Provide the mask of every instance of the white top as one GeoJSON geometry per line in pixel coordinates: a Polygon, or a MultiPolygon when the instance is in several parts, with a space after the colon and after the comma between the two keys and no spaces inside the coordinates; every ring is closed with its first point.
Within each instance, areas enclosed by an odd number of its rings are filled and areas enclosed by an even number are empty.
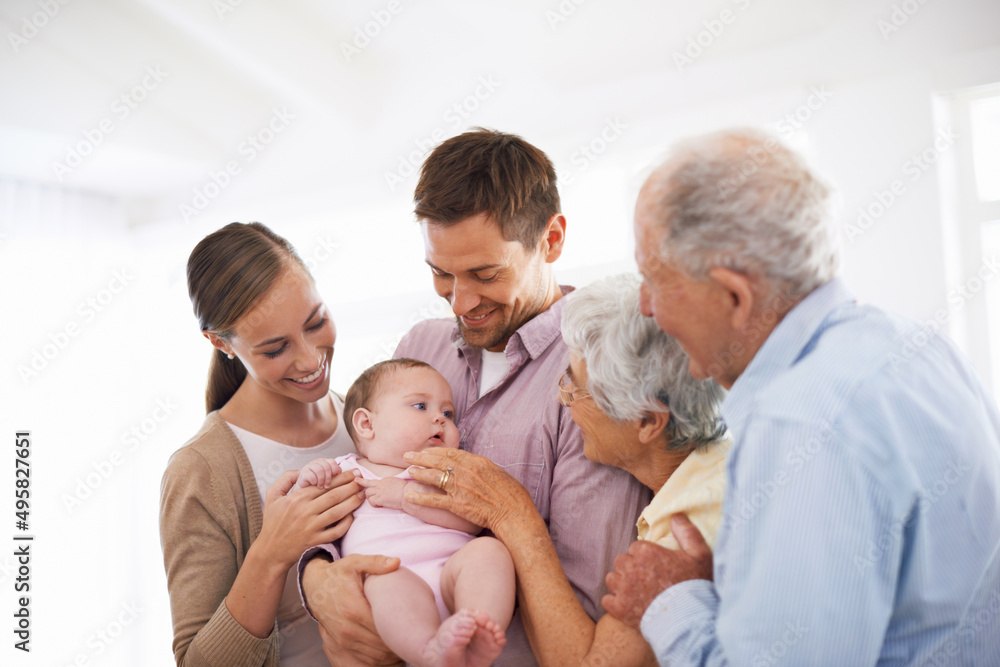
{"type": "Polygon", "coordinates": [[[506,357],[505,352],[494,352],[483,349],[482,356],[479,395],[481,397],[495,386],[506,376],[509,371],[510,365],[506,357]]]}
{"type": "MultiPolygon", "coordinates": [[[[335,394],[330,393],[338,418],[337,429],[328,440],[313,447],[293,447],[255,434],[227,422],[244,448],[251,464],[263,505],[267,490],[287,470],[298,469],[316,458],[334,458],[356,451],[343,423],[343,403],[335,394]]],[[[317,624],[309,618],[301,602],[297,580],[297,568],[294,564],[288,571],[277,615],[279,632],[282,636],[280,651],[280,663],[292,667],[329,667],[329,663],[323,652],[317,624]]]]}

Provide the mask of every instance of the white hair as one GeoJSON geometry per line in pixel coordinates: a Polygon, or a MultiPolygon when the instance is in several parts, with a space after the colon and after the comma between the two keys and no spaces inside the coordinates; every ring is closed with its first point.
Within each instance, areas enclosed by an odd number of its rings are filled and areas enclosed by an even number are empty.
{"type": "Polygon", "coordinates": [[[745,273],[757,273],[771,281],[772,296],[779,290],[794,298],[802,297],[834,277],[839,267],[839,243],[832,221],[832,190],[813,173],[801,157],[764,131],[740,128],[702,136],[677,144],[667,159],[650,178],[662,222],[667,228],[660,254],[696,279],[704,280],[712,267],[720,266],[745,273]]]}
{"type": "Polygon", "coordinates": [[[572,293],[562,312],[562,336],[571,352],[586,361],[588,379],[587,388],[597,405],[607,416],[620,423],[640,419],[645,413],[670,411],[670,415],[666,431],[670,449],[690,450],[716,441],[726,432],[718,411],[725,391],[712,380],[697,380],[689,374],[688,357],[677,341],[660,330],[652,319],[644,317],[639,310],[640,277],[633,274],[620,274],[593,283],[572,293]]]}

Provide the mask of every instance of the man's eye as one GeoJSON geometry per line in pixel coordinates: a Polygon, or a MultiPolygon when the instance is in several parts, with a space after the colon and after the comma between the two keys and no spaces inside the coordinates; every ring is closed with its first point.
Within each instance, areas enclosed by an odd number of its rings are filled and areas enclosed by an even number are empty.
{"type": "Polygon", "coordinates": [[[476,276],[477,280],[482,283],[488,283],[493,281],[497,279],[498,274],[494,274],[487,276],[476,276]]]}

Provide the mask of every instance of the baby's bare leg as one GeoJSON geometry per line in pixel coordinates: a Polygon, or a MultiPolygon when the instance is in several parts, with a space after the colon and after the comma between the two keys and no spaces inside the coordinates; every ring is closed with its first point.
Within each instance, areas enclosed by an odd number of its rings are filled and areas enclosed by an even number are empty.
{"type": "Polygon", "coordinates": [[[366,578],[364,591],[372,610],[377,631],[388,647],[401,658],[412,664],[422,664],[424,648],[437,632],[440,624],[440,616],[433,592],[427,584],[411,570],[401,567],[396,571],[381,575],[371,575],[366,578]]]}
{"type": "Polygon", "coordinates": [[[432,590],[421,578],[406,567],[384,575],[372,575],[367,578],[364,587],[365,594],[372,608],[376,629],[386,645],[409,664],[419,667],[471,667],[466,658],[469,646],[480,627],[473,613],[468,611],[453,615],[442,623],[432,590]]]}
{"type": "Polygon", "coordinates": [[[442,597],[450,610],[468,608],[486,612],[504,631],[509,624],[514,610],[516,577],[512,560],[506,548],[499,540],[491,537],[480,537],[471,541],[450,557],[443,569],[441,581],[442,597]]]}
{"type": "Polygon", "coordinates": [[[441,579],[442,595],[449,608],[460,610],[451,618],[471,612],[476,622],[476,631],[466,651],[464,663],[455,663],[471,667],[489,666],[499,656],[506,641],[504,630],[509,624],[513,613],[516,580],[513,564],[507,549],[496,538],[484,537],[472,541],[453,555],[445,565],[441,579]]]}

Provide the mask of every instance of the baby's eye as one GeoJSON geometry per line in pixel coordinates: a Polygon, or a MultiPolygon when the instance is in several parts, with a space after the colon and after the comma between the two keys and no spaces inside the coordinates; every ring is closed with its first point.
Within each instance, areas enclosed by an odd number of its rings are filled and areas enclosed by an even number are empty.
{"type": "Polygon", "coordinates": [[[419,410],[425,410],[427,405],[423,402],[419,402],[412,405],[419,410]]]}
{"type": "Polygon", "coordinates": [[[445,410],[443,413],[445,417],[449,419],[449,420],[453,420],[454,418],[454,414],[453,412],[449,410],[445,410]]]}

